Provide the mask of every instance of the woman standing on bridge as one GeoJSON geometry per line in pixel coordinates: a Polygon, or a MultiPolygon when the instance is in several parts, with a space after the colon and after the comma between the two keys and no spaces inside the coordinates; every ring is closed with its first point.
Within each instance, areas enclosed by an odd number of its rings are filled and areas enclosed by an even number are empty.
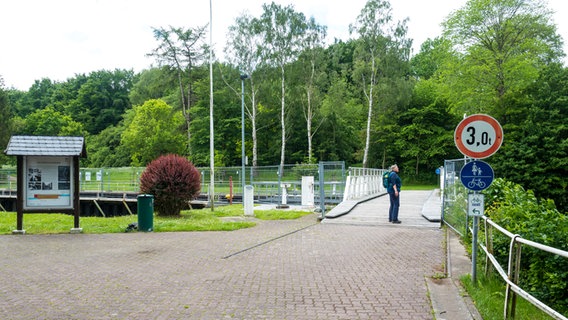
{"type": "Polygon", "coordinates": [[[390,201],[389,214],[389,221],[396,224],[400,224],[402,222],[398,218],[399,209],[400,203],[400,198],[401,180],[398,174],[399,170],[398,166],[395,164],[391,166],[391,172],[389,175],[389,181],[387,191],[389,194],[390,201]]]}

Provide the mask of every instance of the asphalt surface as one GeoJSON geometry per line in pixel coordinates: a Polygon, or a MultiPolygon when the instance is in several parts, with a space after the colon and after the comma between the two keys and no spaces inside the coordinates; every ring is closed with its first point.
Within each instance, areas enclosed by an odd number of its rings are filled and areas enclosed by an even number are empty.
{"type": "Polygon", "coordinates": [[[9,235],[0,236],[0,319],[7,319],[473,319],[460,303],[457,318],[451,317],[457,295],[453,280],[446,283],[439,277],[447,272],[446,234],[438,222],[430,222],[419,215],[422,208],[432,194],[424,191],[408,191],[401,194],[401,225],[388,224],[388,197],[380,197],[357,205],[347,214],[320,222],[316,213],[291,221],[259,221],[257,227],[227,232],[130,233],[119,234],[9,235]]]}

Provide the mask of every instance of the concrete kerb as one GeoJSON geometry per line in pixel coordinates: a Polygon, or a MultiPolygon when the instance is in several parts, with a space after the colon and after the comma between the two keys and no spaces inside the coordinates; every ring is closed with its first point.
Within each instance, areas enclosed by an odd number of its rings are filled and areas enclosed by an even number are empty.
{"type": "Polygon", "coordinates": [[[446,229],[447,253],[447,277],[442,279],[426,278],[426,282],[428,287],[436,320],[456,319],[473,320],[481,320],[482,318],[475,306],[474,303],[461,284],[460,279],[463,275],[469,274],[471,267],[471,262],[467,255],[464,247],[460,242],[459,238],[451,229],[446,229]]]}

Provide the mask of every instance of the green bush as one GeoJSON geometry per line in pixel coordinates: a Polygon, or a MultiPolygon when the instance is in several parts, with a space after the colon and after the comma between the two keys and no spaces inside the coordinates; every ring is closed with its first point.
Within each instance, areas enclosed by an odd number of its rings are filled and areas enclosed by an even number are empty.
{"type": "MultiPolygon", "coordinates": [[[[559,212],[551,200],[540,200],[536,198],[531,190],[524,190],[520,185],[501,179],[496,179],[486,193],[486,215],[492,220],[512,233],[517,234],[526,239],[559,249],[568,251],[568,216],[559,212]]],[[[560,312],[568,312],[568,259],[523,245],[520,276],[520,285],[537,298],[560,312]]],[[[510,239],[498,232],[494,232],[494,254],[503,267],[507,265],[510,239]]]]}
{"type": "Polygon", "coordinates": [[[317,164],[296,164],[292,169],[295,178],[300,179],[304,176],[312,176],[316,179],[318,179],[318,176],[319,168],[317,164]]]}

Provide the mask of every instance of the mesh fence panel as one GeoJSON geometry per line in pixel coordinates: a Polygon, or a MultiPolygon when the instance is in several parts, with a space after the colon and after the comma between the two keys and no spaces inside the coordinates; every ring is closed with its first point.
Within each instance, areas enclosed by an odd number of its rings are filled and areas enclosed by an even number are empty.
{"type": "Polygon", "coordinates": [[[444,177],[443,200],[443,219],[444,223],[456,231],[462,236],[466,235],[468,223],[469,223],[467,213],[467,199],[468,191],[463,185],[460,180],[460,172],[463,167],[469,160],[463,159],[457,159],[455,160],[446,160],[444,166],[444,177]]]}
{"type": "Polygon", "coordinates": [[[16,169],[15,167],[13,168],[1,168],[0,171],[0,189],[3,193],[6,192],[15,191],[16,189],[16,182],[17,176],[16,169]]]}
{"type": "MultiPolygon", "coordinates": [[[[320,203],[320,197],[324,197],[326,203],[336,204],[342,201],[345,184],[345,169],[344,162],[322,162],[318,164],[299,164],[278,166],[246,167],[244,174],[245,185],[253,185],[255,198],[262,202],[281,203],[283,191],[287,194],[288,203],[293,204],[300,203],[302,194],[302,176],[314,176],[314,189],[316,205],[320,203]],[[320,172],[323,172],[322,183],[320,183],[320,172]]],[[[122,168],[80,168],[80,190],[86,192],[129,192],[138,193],[140,186],[139,181],[145,167],[124,167],[122,168]]],[[[241,175],[243,174],[241,167],[215,167],[215,193],[220,199],[231,193],[238,198],[242,196],[244,188],[241,175]]],[[[1,168],[0,173],[0,189],[7,192],[16,190],[16,168],[1,168]]],[[[201,195],[209,195],[210,167],[197,167],[201,175],[201,195]]]]}
{"type": "Polygon", "coordinates": [[[325,204],[339,204],[343,199],[343,195],[345,188],[346,175],[344,162],[320,162],[319,167],[319,174],[316,179],[319,183],[316,189],[316,203],[319,203],[322,217],[326,210],[325,204]],[[321,200],[323,196],[324,201],[321,200]]]}

